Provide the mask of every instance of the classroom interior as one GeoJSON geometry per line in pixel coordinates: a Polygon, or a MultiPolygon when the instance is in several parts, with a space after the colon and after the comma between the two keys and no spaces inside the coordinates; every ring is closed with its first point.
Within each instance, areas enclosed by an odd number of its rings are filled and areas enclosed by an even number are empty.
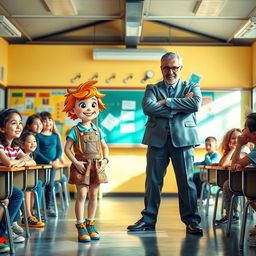
{"type": "MultiPolygon", "coordinates": [[[[172,165],[168,166],[162,193],[163,197],[161,203],[156,232],[143,232],[129,233],[125,228],[139,219],[143,204],[143,197],[145,189],[146,146],[140,143],[143,135],[144,123],[139,122],[131,132],[127,127],[124,133],[126,137],[133,136],[129,141],[123,141],[122,134],[118,138],[115,129],[120,129],[121,122],[113,129],[104,128],[109,137],[110,159],[107,169],[108,183],[101,186],[99,202],[96,218],[102,240],[88,244],[77,243],[76,238],[74,205],[76,193],[74,186],[68,185],[71,196],[70,206],[62,211],[60,199],[58,196],[59,217],[55,218],[48,218],[45,229],[31,229],[31,236],[22,244],[15,245],[16,255],[40,256],[45,255],[86,255],[90,256],[117,255],[144,255],[148,256],[177,255],[256,255],[256,249],[247,247],[246,241],[242,252],[239,248],[239,225],[233,225],[230,238],[225,236],[225,227],[215,228],[211,225],[213,206],[210,206],[208,217],[205,208],[200,209],[204,237],[188,236],[179,216],[176,181],[172,165]],[[137,125],[140,130],[136,132],[137,125]]],[[[31,114],[45,110],[51,112],[59,130],[64,144],[67,131],[74,125],[63,111],[66,89],[73,88],[97,75],[97,87],[106,95],[107,109],[101,113],[98,122],[99,127],[108,114],[116,115],[121,101],[136,100],[135,112],[140,113],[138,120],[144,119],[139,102],[147,84],[159,82],[162,77],[159,60],[150,61],[144,60],[93,60],[93,51],[96,45],[70,44],[11,44],[4,37],[0,37],[0,109],[13,107],[20,111],[24,120],[31,114]],[[141,83],[147,71],[152,71],[154,76],[141,83]],[[132,73],[132,78],[124,82],[132,73]],[[119,100],[118,105],[115,99],[119,100]]],[[[195,160],[202,160],[205,154],[204,143],[205,136],[214,135],[220,141],[225,132],[232,127],[243,128],[246,114],[256,110],[256,40],[250,45],[242,46],[204,45],[159,44],[153,45],[139,45],[137,49],[151,49],[177,52],[182,56],[184,64],[181,75],[182,80],[189,80],[192,73],[201,76],[200,86],[205,100],[198,116],[199,135],[202,146],[195,148],[195,160]]],[[[112,48],[125,49],[124,45],[97,45],[97,48],[112,48]]],[[[251,217],[248,222],[248,227],[256,224],[251,217]]]]}

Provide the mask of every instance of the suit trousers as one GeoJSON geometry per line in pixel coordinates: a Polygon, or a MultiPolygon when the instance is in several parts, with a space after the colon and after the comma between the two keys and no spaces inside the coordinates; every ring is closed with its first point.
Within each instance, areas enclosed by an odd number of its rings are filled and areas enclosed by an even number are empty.
{"type": "Polygon", "coordinates": [[[174,169],[178,188],[179,206],[180,215],[181,219],[186,225],[192,222],[196,223],[200,223],[201,219],[198,213],[197,204],[197,193],[195,185],[193,181],[194,148],[191,146],[187,147],[175,148],[172,144],[170,135],[168,135],[165,145],[161,148],[159,148],[148,146],[147,154],[147,158],[146,179],[144,200],[145,208],[141,213],[143,217],[143,221],[154,226],[156,224],[159,207],[160,205],[163,182],[167,167],[171,159],[174,169]]]}

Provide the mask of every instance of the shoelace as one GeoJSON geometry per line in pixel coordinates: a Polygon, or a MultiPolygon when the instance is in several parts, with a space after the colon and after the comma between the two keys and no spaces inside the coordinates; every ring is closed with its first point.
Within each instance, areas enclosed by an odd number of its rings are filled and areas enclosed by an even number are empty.
{"type": "Polygon", "coordinates": [[[98,233],[96,230],[94,225],[87,225],[87,229],[88,228],[90,233],[98,233]]]}
{"type": "Polygon", "coordinates": [[[0,244],[5,244],[7,241],[4,237],[0,237],[0,244]]]}
{"type": "Polygon", "coordinates": [[[81,234],[87,234],[86,225],[85,227],[84,223],[81,223],[79,226],[81,234]]]}

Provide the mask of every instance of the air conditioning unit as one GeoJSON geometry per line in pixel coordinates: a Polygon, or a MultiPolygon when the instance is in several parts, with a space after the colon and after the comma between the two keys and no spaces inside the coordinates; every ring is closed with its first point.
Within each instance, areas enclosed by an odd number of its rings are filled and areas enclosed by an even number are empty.
{"type": "Polygon", "coordinates": [[[138,49],[118,48],[94,48],[93,51],[93,60],[132,60],[153,61],[160,61],[161,57],[168,51],[164,49],[138,49]]]}
{"type": "Polygon", "coordinates": [[[21,37],[21,32],[4,16],[0,15],[0,37],[21,37]]]}

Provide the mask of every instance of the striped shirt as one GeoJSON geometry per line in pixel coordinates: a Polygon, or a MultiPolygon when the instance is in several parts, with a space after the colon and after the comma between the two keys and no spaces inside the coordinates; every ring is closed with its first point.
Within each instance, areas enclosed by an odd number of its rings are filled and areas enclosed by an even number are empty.
{"type": "MultiPolygon", "coordinates": [[[[11,148],[12,147],[7,147],[5,148],[1,143],[0,146],[0,152],[4,152],[9,159],[14,160],[17,158],[17,157],[22,151],[19,147],[15,147],[11,148]]],[[[0,159],[0,166],[5,166],[1,161],[0,159]]]]}

